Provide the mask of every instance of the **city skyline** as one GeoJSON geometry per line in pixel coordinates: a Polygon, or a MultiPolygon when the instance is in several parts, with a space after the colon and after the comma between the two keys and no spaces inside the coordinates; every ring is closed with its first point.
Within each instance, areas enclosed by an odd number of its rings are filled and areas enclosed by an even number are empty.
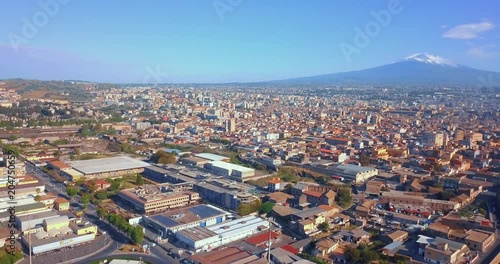
{"type": "Polygon", "coordinates": [[[454,9],[446,9],[452,2],[420,3],[413,1],[335,2],[296,3],[251,1],[209,1],[196,5],[181,2],[153,3],[146,5],[138,3],[120,3],[118,13],[116,3],[104,3],[53,0],[36,3],[9,3],[8,7],[11,11],[2,18],[3,27],[0,31],[0,54],[7,63],[0,67],[0,78],[20,78],[50,80],[70,79],[100,82],[129,83],[157,82],[162,83],[192,83],[257,82],[367,69],[396,61],[415,53],[425,52],[440,56],[453,62],[479,69],[500,72],[498,65],[498,28],[493,3],[469,3],[465,1],[453,2],[454,9]]]}

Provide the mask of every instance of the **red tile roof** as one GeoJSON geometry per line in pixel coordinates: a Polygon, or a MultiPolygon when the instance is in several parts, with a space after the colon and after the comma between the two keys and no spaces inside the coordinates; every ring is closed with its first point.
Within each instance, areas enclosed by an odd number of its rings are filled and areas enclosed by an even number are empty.
{"type": "Polygon", "coordinates": [[[320,197],[321,197],[322,193],[321,192],[313,191],[305,191],[302,193],[309,196],[320,197]]]}
{"type": "Polygon", "coordinates": [[[52,161],[51,160],[50,165],[59,169],[71,168],[72,167],[67,164],[59,160],[54,160],[56,161],[52,161]]]}
{"type": "Polygon", "coordinates": [[[287,244],[287,245],[282,246],[281,248],[293,254],[298,254],[300,252],[299,249],[296,248],[292,246],[287,244]]]}
{"type": "MultiPolygon", "coordinates": [[[[269,237],[269,233],[267,232],[260,234],[249,238],[245,240],[248,243],[252,245],[259,245],[264,243],[268,241],[269,237]]],[[[273,240],[280,236],[279,235],[277,232],[271,232],[271,239],[273,240]]]]}
{"type": "Polygon", "coordinates": [[[284,182],[280,179],[278,178],[274,178],[276,179],[272,179],[267,182],[271,184],[276,184],[284,182]]]}

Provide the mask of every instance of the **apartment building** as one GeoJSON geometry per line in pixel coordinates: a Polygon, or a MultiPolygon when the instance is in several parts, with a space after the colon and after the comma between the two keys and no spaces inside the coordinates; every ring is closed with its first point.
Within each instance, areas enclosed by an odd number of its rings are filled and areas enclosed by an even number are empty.
{"type": "Polygon", "coordinates": [[[245,203],[250,203],[254,202],[257,198],[252,194],[255,190],[252,188],[247,188],[240,184],[222,180],[213,180],[211,181],[205,181],[196,183],[193,187],[193,190],[199,193],[202,198],[207,201],[221,207],[227,208],[231,210],[236,210],[240,204],[245,203]]]}
{"type": "Polygon", "coordinates": [[[118,195],[125,201],[129,203],[137,210],[141,213],[149,215],[150,214],[162,212],[171,209],[196,204],[200,201],[200,195],[196,192],[187,190],[177,191],[173,191],[164,185],[147,185],[136,188],[121,190],[118,195]]]}

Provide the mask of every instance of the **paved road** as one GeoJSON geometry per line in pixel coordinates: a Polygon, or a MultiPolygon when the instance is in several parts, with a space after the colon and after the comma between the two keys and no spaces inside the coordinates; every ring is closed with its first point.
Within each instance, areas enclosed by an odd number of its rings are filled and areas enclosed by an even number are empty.
{"type": "Polygon", "coordinates": [[[47,190],[59,196],[63,196],[69,199],[69,198],[66,193],[66,188],[64,184],[56,181],[49,175],[45,173],[39,168],[35,166],[28,162],[26,162],[26,166],[27,172],[34,176],[41,182],[45,184],[47,190]]]}
{"type": "Polygon", "coordinates": [[[142,254],[115,254],[113,255],[100,253],[88,259],[87,259],[75,262],[74,264],[87,264],[93,261],[104,259],[121,258],[133,258],[139,260],[139,256],[140,258],[141,256],[143,261],[147,261],[156,264],[177,264],[180,262],[176,260],[172,262],[171,261],[171,260],[160,258],[152,255],[142,254]]]}
{"type": "MultiPolygon", "coordinates": [[[[88,263],[94,260],[105,258],[115,253],[122,245],[130,242],[129,238],[106,222],[99,219],[96,209],[96,205],[89,204],[85,212],[84,219],[96,225],[99,229],[107,232],[106,236],[108,236],[113,240],[112,244],[103,251],[95,255],[89,257],[76,263],[88,263]]],[[[51,176],[46,174],[40,169],[28,163],[27,164],[27,171],[37,178],[40,181],[45,184],[47,190],[59,196],[66,197],[68,200],[64,184],[56,182],[51,176]]],[[[179,263],[179,260],[177,260],[168,255],[167,251],[157,245],[155,246],[151,246],[156,243],[152,239],[146,238],[144,242],[150,246],[151,253],[156,256],[144,255],[148,258],[142,258],[145,260],[151,259],[150,261],[154,263],[179,263]]],[[[41,263],[56,263],[61,262],[61,259],[69,260],[69,255],[73,258],[79,258],[85,255],[77,254],[66,254],[54,252],[47,256],[39,256],[37,261],[41,263]]],[[[70,251],[81,251],[80,247],[77,246],[70,251]]],[[[88,251],[87,255],[98,250],[98,249],[88,251]]],[[[133,254],[130,256],[137,256],[133,254]]],[[[99,247],[102,248],[103,244],[99,247]]]]}
{"type": "MultiPolygon", "coordinates": [[[[93,241],[87,244],[76,246],[70,249],[63,249],[60,251],[56,251],[48,252],[42,255],[36,256],[32,256],[32,263],[58,263],[70,260],[72,259],[84,257],[89,255],[108,245],[111,240],[108,236],[99,236],[93,241]]],[[[26,255],[24,260],[19,263],[21,264],[29,264],[29,257],[26,255]]],[[[108,246],[112,247],[113,245],[108,246]]]]}

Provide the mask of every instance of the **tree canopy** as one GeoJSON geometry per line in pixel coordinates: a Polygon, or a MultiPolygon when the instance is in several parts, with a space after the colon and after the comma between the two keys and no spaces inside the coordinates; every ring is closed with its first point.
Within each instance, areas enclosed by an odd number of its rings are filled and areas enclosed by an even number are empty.
{"type": "Polygon", "coordinates": [[[136,177],[136,182],[135,180],[136,185],[142,186],[143,184],[144,186],[144,179],[139,173],[136,177]]]}
{"type": "Polygon", "coordinates": [[[261,201],[257,199],[251,203],[240,203],[239,207],[237,209],[238,214],[242,216],[245,216],[249,214],[253,213],[257,211],[261,208],[261,201]]]}
{"type": "Polygon", "coordinates": [[[339,205],[344,208],[346,208],[350,206],[352,202],[352,198],[351,191],[347,188],[339,188],[337,191],[336,200],[339,205]]]}
{"type": "Polygon", "coordinates": [[[156,163],[168,164],[172,164],[176,163],[176,158],[174,154],[170,153],[166,153],[165,151],[160,150],[151,156],[150,160],[156,163]]]}

